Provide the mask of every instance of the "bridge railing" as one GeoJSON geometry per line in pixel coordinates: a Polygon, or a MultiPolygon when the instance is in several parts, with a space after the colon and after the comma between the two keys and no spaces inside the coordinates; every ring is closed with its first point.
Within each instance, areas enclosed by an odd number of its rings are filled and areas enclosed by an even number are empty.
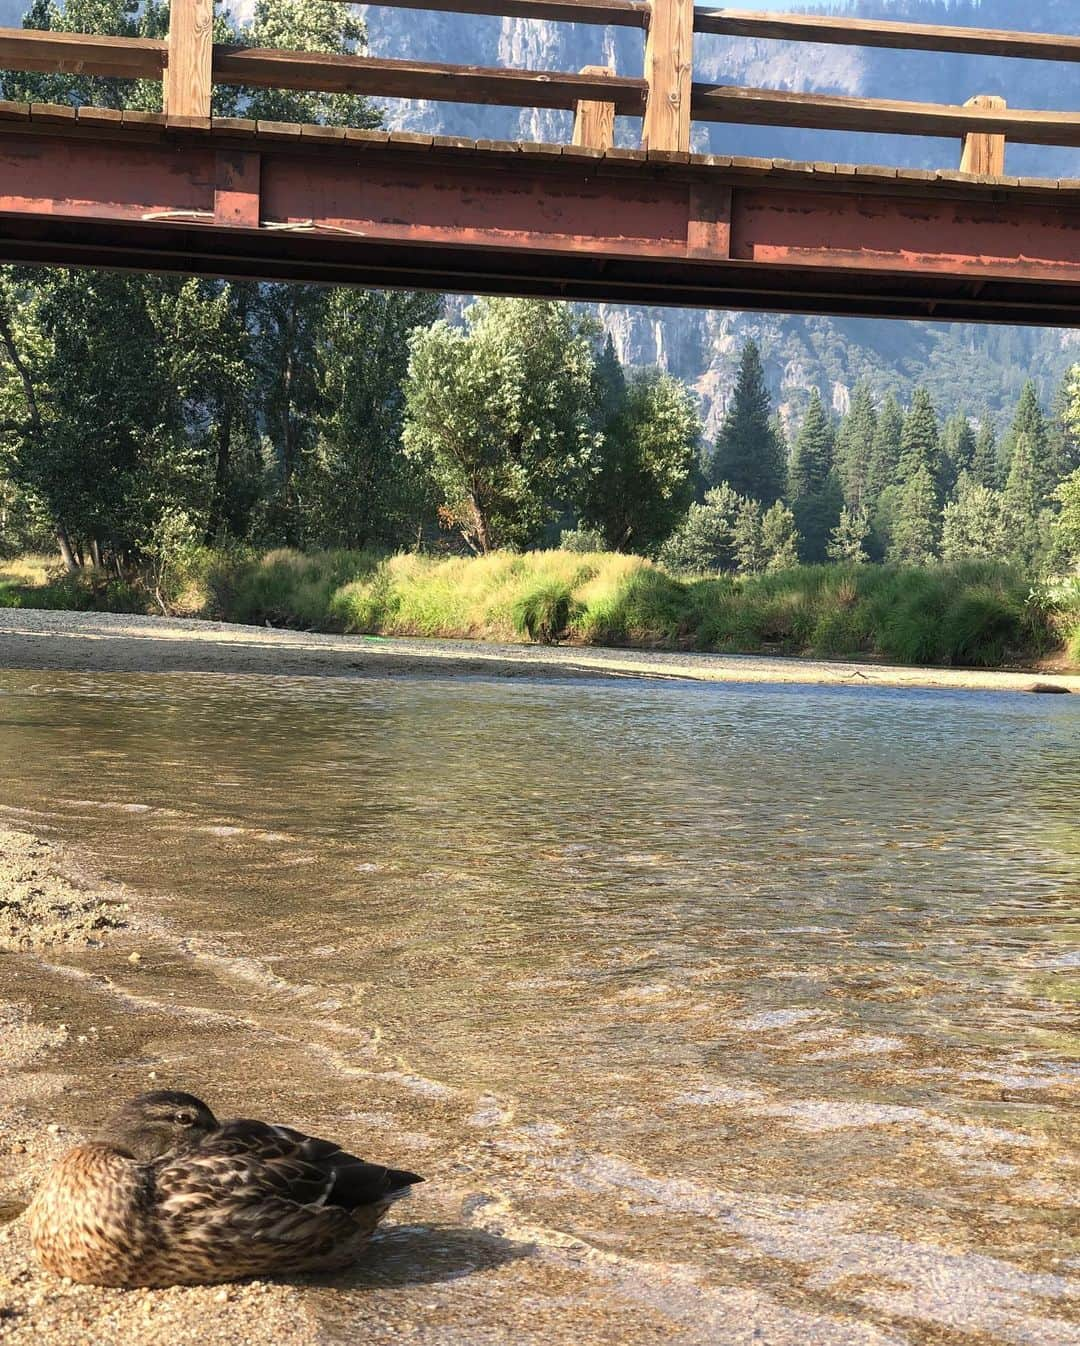
{"type": "Polygon", "coordinates": [[[169,125],[209,127],[214,84],[569,110],[575,112],[574,144],[601,151],[613,146],[616,113],[642,119],[641,145],[657,158],[688,156],[693,120],[850,132],[855,131],[958,138],[962,144],[961,170],[994,175],[1004,174],[1006,141],[1080,148],[1080,111],[1011,110],[1000,96],[981,94],[958,106],[701,83],[693,80],[695,36],[716,35],[1072,62],[1080,62],[1080,36],[1029,33],[836,17],[695,8],[692,0],[380,0],[396,7],[638,28],[645,40],[643,79],[626,77],[599,66],[576,72],[516,70],[347,55],[226,47],[213,44],[213,0],[172,0],[167,42],[0,28],[0,68],[163,81],[163,109],[169,125]]]}

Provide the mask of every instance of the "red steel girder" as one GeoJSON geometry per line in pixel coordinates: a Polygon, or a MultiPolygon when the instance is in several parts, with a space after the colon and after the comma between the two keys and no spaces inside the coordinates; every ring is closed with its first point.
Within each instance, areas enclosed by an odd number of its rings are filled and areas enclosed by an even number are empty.
{"type": "Polygon", "coordinates": [[[89,130],[66,124],[0,124],[0,259],[480,292],[556,295],[580,299],[1080,326],[1080,192],[1071,185],[991,184],[977,181],[744,161],[671,160],[566,153],[509,145],[435,145],[272,134],[234,135],[227,127],[200,132],[89,130]]]}

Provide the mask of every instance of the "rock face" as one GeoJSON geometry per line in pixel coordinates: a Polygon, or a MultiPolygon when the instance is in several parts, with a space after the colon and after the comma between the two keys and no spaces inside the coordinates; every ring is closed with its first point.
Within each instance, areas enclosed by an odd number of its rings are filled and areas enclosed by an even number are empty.
{"type": "MultiPolygon", "coordinates": [[[[732,385],[740,341],[749,334],[761,342],[770,384],[786,416],[797,417],[814,385],[837,411],[844,409],[856,378],[867,374],[881,394],[891,388],[904,396],[915,382],[927,382],[943,409],[965,402],[972,412],[1008,411],[1029,371],[1048,395],[1069,362],[1080,357],[1080,338],[1071,333],[938,325],[602,306],[599,313],[625,363],[665,367],[696,386],[709,430],[714,432],[732,385]]],[[[1013,106],[1075,108],[1078,104],[1075,66],[1021,61],[703,37],[696,42],[696,77],[721,83],[958,103],[979,92],[1002,92],[1013,106]]],[[[609,64],[625,75],[641,73],[642,35],[634,30],[397,10],[363,5],[373,55],[571,71],[588,64],[609,64]]],[[[959,146],[952,141],[698,125],[694,142],[700,150],[930,167],[959,163],[959,146]]],[[[866,16],[1062,32],[1080,32],[1076,0],[899,0],[829,6],[866,16]]],[[[444,104],[387,102],[387,121],[396,128],[462,135],[529,139],[568,139],[568,114],[444,104]]],[[[1080,153],[1014,146],[1008,151],[1011,172],[1080,176],[1080,153]]],[[[640,126],[620,118],[620,142],[633,144],[640,126]]]]}

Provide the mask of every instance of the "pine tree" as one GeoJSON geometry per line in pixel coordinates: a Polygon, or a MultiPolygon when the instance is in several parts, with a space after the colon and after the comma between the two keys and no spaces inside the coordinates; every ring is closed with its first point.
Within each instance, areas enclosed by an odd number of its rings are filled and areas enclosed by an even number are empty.
{"type": "Polygon", "coordinates": [[[891,562],[923,566],[933,561],[936,555],[940,514],[935,483],[929,467],[924,463],[919,463],[907,477],[900,489],[897,502],[888,557],[891,562]]]}
{"type": "Polygon", "coordinates": [[[799,537],[795,517],[791,509],[778,500],[764,514],[762,520],[762,542],[768,557],[766,568],[769,573],[790,569],[798,565],[799,557],[799,537]]]}
{"type": "Polygon", "coordinates": [[[966,413],[959,409],[945,422],[941,442],[945,473],[944,494],[947,498],[952,495],[961,476],[971,471],[976,449],[976,436],[966,413]]]}
{"type": "Polygon", "coordinates": [[[917,388],[904,421],[899,464],[897,470],[897,480],[902,486],[925,467],[928,472],[937,498],[941,496],[944,475],[937,414],[929,392],[923,388],[917,388]]]}
{"type": "Polygon", "coordinates": [[[1047,542],[1048,512],[1044,510],[1040,496],[1036,466],[1036,443],[1028,433],[1022,431],[1014,440],[1009,472],[1003,493],[1005,507],[1013,533],[1013,550],[1018,559],[1028,566],[1034,563],[1047,542]]]}
{"type": "Polygon", "coordinates": [[[947,562],[974,559],[1007,559],[1012,551],[1013,539],[1002,493],[975,480],[971,475],[963,474],[958,481],[955,498],[943,507],[941,548],[942,556],[947,562]]]}
{"type": "Polygon", "coordinates": [[[895,396],[889,393],[878,417],[874,436],[868,486],[868,502],[873,510],[882,492],[894,482],[900,457],[904,420],[902,410],[895,396]]]}
{"type": "Polygon", "coordinates": [[[990,490],[998,490],[1002,486],[997,448],[997,438],[993,423],[989,418],[984,418],[979,429],[971,467],[971,474],[974,481],[990,490]]]}
{"type": "Polygon", "coordinates": [[[746,499],[741,504],[736,517],[733,535],[735,557],[739,573],[756,574],[765,570],[769,557],[764,545],[762,525],[762,510],[759,502],[746,499]]]}
{"type": "Polygon", "coordinates": [[[786,466],[782,446],[770,425],[771,405],[758,348],[751,339],[743,347],[734,395],[723,420],[709,468],[709,479],[716,486],[727,482],[738,494],[769,504],[784,495],[786,484],[786,466]]]}
{"type": "Polygon", "coordinates": [[[842,503],[840,484],[833,469],[834,435],[817,388],[812,391],[810,404],[796,443],[790,467],[790,491],[793,510],[802,542],[802,558],[810,563],[824,560],[830,534],[838,519],[842,503]]]}
{"type": "Polygon", "coordinates": [[[868,505],[873,465],[874,441],[877,428],[877,418],[868,381],[861,379],[855,389],[850,409],[842,423],[837,437],[836,462],[846,506],[857,511],[868,505]]]}
{"type": "Polygon", "coordinates": [[[869,517],[864,509],[850,509],[846,506],[841,512],[839,522],[832,532],[827,549],[828,558],[833,561],[862,564],[869,559],[865,546],[870,530],[869,517]]]}
{"type": "Polygon", "coordinates": [[[1031,475],[1031,485],[1038,510],[1047,504],[1057,483],[1051,459],[1049,427],[1041,407],[1035,382],[1029,379],[1024,384],[1012,424],[1002,447],[1007,485],[1013,474],[1013,465],[1021,441],[1025,441],[1025,468],[1031,475]]]}

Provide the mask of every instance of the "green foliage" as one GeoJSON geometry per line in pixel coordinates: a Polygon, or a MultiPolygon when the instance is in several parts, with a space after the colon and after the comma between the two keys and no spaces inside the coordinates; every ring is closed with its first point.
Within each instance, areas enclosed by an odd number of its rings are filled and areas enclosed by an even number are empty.
{"type": "Polygon", "coordinates": [[[673,572],[699,572],[733,570],[737,563],[735,531],[741,508],[746,500],[726,483],[707,490],[703,501],[691,504],[684,519],[660,548],[659,558],[662,565],[673,572]]]}
{"type": "Polygon", "coordinates": [[[882,494],[895,480],[899,464],[904,427],[904,417],[899,403],[894,395],[889,393],[879,415],[874,435],[868,489],[874,510],[882,494]]]}
{"type": "Polygon", "coordinates": [[[552,643],[565,636],[573,619],[580,609],[574,600],[570,584],[556,580],[549,580],[524,593],[515,601],[512,611],[515,632],[540,643],[552,643]]]}
{"type": "Polygon", "coordinates": [[[946,422],[942,432],[941,443],[943,466],[943,492],[946,497],[953,492],[960,477],[971,472],[977,447],[976,435],[964,410],[957,410],[946,422]]]}
{"type": "Polygon", "coordinates": [[[878,424],[869,381],[861,380],[855,389],[850,410],[841,425],[836,442],[836,464],[845,504],[849,510],[859,511],[868,510],[873,498],[874,448],[878,424]]]}
{"type": "Polygon", "coordinates": [[[888,555],[890,562],[911,565],[926,565],[933,561],[937,553],[939,525],[938,501],[931,470],[925,463],[913,458],[915,465],[898,491],[895,501],[895,513],[892,520],[888,555]]]}
{"type": "Polygon", "coordinates": [[[984,485],[972,476],[964,473],[959,479],[955,499],[946,504],[943,513],[941,552],[946,562],[979,559],[1004,560],[1014,554],[1014,538],[1006,503],[1002,493],[984,485]]]}
{"type": "Polygon", "coordinates": [[[936,497],[941,497],[945,472],[936,410],[928,392],[922,388],[917,388],[903,424],[900,457],[896,473],[897,482],[903,486],[924,471],[928,476],[936,497]]]}
{"type": "MultiPolygon", "coordinates": [[[[652,370],[636,372],[629,380],[599,368],[604,433],[591,470],[584,478],[578,501],[583,519],[602,534],[609,548],[649,553],[665,538],[692,498],[694,468],[701,425],[691,391],[671,376],[652,370]]],[[[610,362],[608,351],[601,359],[610,362]]]]}
{"type": "Polygon", "coordinates": [[[993,423],[987,418],[981,422],[976,442],[971,469],[971,475],[978,484],[993,490],[1000,489],[1003,483],[997,448],[997,438],[993,423]]]}
{"type": "Polygon", "coordinates": [[[1055,497],[1061,509],[1051,527],[1052,550],[1055,562],[1062,569],[1074,568],[1080,570],[1080,467],[1056,488],[1055,497]]]}
{"type": "Polygon", "coordinates": [[[709,479],[715,486],[728,485],[737,493],[766,505],[785,495],[786,487],[786,466],[782,445],[771,422],[771,403],[766,385],[758,347],[751,339],[743,347],[736,385],[731,403],[724,418],[709,466],[709,479]]]}
{"type": "Polygon", "coordinates": [[[605,540],[599,530],[586,527],[579,527],[563,530],[560,537],[559,549],[566,552],[585,554],[601,552],[605,550],[605,540]]]}
{"type": "Polygon", "coordinates": [[[868,559],[865,545],[870,532],[869,516],[865,509],[851,510],[845,506],[841,512],[838,524],[833,529],[827,549],[829,560],[858,564],[865,563],[868,559]]]}
{"type": "Polygon", "coordinates": [[[1013,540],[1014,554],[1026,564],[1033,565],[1047,546],[1049,519],[1042,507],[1040,480],[1042,476],[1038,464],[1038,440],[1025,429],[1014,438],[1009,470],[1003,494],[1004,506],[1014,533],[1013,540]]]}
{"type": "MultiPolygon", "coordinates": [[[[898,662],[995,666],[1007,661],[1037,658],[1080,634],[1080,590],[1075,581],[1051,591],[1035,590],[1024,571],[998,563],[976,562],[922,568],[851,565],[799,566],[752,575],[681,579],[641,558],[611,553],[584,555],[556,551],[439,559],[415,555],[384,557],[360,550],[305,554],[281,548],[261,556],[238,550],[225,553],[196,549],[186,570],[172,579],[200,591],[203,614],[245,621],[314,629],[406,635],[550,641],[841,656],[884,657],[898,662]]],[[[0,603],[147,612],[154,598],[146,588],[121,584],[94,570],[38,585],[13,583],[0,574],[0,603]]]]}
{"type": "Polygon", "coordinates": [[[430,476],[441,496],[443,520],[478,553],[536,543],[556,514],[555,501],[573,494],[576,482],[593,469],[602,438],[596,428],[597,394],[590,326],[565,307],[548,301],[496,299],[479,301],[466,310],[464,330],[442,322],[414,335],[406,389],[405,452],[430,476]]]}
{"type": "Polygon", "coordinates": [[[830,536],[839,519],[842,506],[842,493],[837,474],[833,469],[834,443],[833,427],[816,388],[812,392],[808,410],[796,442],[790,468],[790,496],[797,527],[801,539],[800,554],[803,560],[811,563],[824,560],[830,536]]]}

